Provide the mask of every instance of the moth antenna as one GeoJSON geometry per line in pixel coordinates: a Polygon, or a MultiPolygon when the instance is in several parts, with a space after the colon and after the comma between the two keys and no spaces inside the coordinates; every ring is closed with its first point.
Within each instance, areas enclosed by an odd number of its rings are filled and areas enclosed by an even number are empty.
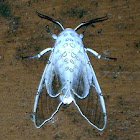
{"type": "Polygon", "coordinates": [[[96,18],[85,22],[83,22],[77,26],[74,30],[75,31],[82,27],[82,26],[86,26],[96,22],[100,22],[108,19],[107,15],[105,16],[100,18],[96,18]]]}
{"type": "Polygon", "coordinates": [[[37,15],[42,18],[47,19],[51,21],[56,24],[57,24],[62,28],[60,29],[64,30],[64,27],[60,24],[62,23],[60,23],[56,20],[48,16],[42,14],[36,11],[37,15]]]}

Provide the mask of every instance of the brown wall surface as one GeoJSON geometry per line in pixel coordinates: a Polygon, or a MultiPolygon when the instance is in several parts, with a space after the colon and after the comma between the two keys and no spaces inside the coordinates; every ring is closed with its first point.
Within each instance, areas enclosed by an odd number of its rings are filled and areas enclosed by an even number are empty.
{"type": "MultiPolygon", "coordinates": [[[[0,140],[20,140],[24,139],[37,140],[60,140],[64,139],[73,140],[135,140],[139,138],[139,130],[140,117],[139,106],[140,96],[137,95],[140,93],[140,25],[140,4],[139,0],[86,0],[63,0],[59,1],[53,0],[18,0],[4,1],[0,0],[0,5],[0,84],[0,140]],[[62,109],[55,115],[54,122],[49,122],[39,129],[35,128],[33,123],[30,119],[28,114],[32,112],[34,101],[34,97],[44,68],[48,59],[50,52],[41,59],[30,59],[22,60],[21,57],[26,56],[33,55],[48,47],[53,47],[54,41],[46,31],[45,26],[49,25],[52,32],[58,35],[61,31],[58,26],[47,20],[39,18],[36,14],[35,11],[45,14],[58,20],[65,27],[75,28],[80,23],[94,18],[101,17],[107,14],[109,19],[103,22],[96,23],[88,26],[83,40],[85,47],[93,49],[99,53],[105,55],[118,58],[118,61],[104,60],[99,60],[90,54],[89,55],[91,61],[101,87],[106,103],[108,118],[107,125],[104,131],[100,132],[96,130],[77,114],[73,116],[73,115],[69,113],[73,112],[71,103],[68,108],[62,109]]],[[[80,33],[81,29],[77,32],[80,33]]]]}

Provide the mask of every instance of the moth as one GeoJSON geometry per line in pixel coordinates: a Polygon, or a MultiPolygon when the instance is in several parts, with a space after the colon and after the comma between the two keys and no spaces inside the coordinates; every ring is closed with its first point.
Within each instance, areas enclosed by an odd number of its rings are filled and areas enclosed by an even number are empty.
{"type": "Polygon", "coordinates": [[[91,125],[97,129],[101,131],[105,128],[107,117],[104,99],[98,82],[94,71],[88,57],[87,52],[91,53],[99,59],[101,58],[106,59],[111,59],[116,60],[116,58],[102,56],[95,51],[89,48],[85,48],[82,39],[87,26],[91,24],[96,22],[100,22],[108,19],[108,17],[106,16],[100,18],[96,18],[85,22],[83,22],[74,29],[70,28],[64,28],[58,21],[50,17],[37,12],[37,15],[42,18],[46,19],[60,26],[62,32],[58,36],[54,34],[50,31],[49,26],[47,26],[47,32],[49,32],[55,41],[54,46],[55,47],[47,48],[36,55],[25,57],[23,58],[39,58],[47,52],[51,51],[50,56],[43,73],[35,98],[34,106],[33,111],[33,121],[36,128],[40,128],[42,125],[48,121],[50,121],[57,112],[62,104],[69,104],[74,103],[74,104],[83,118],[91,125]],[[84,26],[83,33],[79,34],[75,31],[84,26]]]}

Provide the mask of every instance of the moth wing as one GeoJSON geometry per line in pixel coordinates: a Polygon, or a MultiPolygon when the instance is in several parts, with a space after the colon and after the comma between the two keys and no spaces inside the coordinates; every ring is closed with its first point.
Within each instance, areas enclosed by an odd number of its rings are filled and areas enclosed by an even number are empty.
{"type": "MultiPolygon", "coordinates": [[[[106,110],[104,100],[95,74],[93,69],[91,65],[88,57],[86,53],[85,54],[85,63],[83,66],[78,84],[78,85],[75,86],[79,87],[79,90],[77,90],[82,92],[80,94],[76,93],[76,99],[74,102],[80,113],[90,124],[99,130],[101,130],[101,131],[105,128],[107,116],[106,115],[106,110]],[[85,91],[84,89],[83,87],[85,87],[85,91]],[[83,90],[83,92],[81,91],[83,90]]],[[[75,89],[74,91],[76,92],[75,89]]]]}
{"type": "Polygon", "coordinates": [[[49,64],[47,64],[43,73],[38,89],[37,93],[35,97],[35,100],[33,114],[33,121],[36,127],[39,128],[46,122],[52,119],[53,117],[57,112],[59,108],[62,103],[58,98],[60,89],[61,86],[58,78],[59,78],[55,72],[54,67],[51,63],[49,64]]]}

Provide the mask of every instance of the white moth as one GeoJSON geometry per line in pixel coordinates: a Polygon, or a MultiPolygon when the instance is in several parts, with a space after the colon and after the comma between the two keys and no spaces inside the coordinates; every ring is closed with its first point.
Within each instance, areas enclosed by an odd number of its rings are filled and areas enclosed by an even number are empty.
{"type": "Polygon", "coordinates": [[[97,79],[86,52],[89,52],[96,56],[99,60],[101,58],[108,59],[112,59],[116,60],[116,58],[107,57],[99,55],[98,53],[93,50],[88,48],[84,48],[83,41],[82,42],[83,35],[85,31],[85,28],[82,34],[75,33],[77,32],[75,31],[83,26],[85,27],[89,24],[105,20],[108,18],[106,17],[98,18],[84,22],[77,26],[74,30],[70,28],[64,29],[62,25],[56,20],[44,15],[37,12],[38,16],[49,20],[60,26],[63,31],[57,36],[50,32],[49,28],[47,29],[51,34],[53,39],[55,39],[55,43],[53,48],[48,48],[42,51],[37,55],[25,57],[26,58],[40,58],[41,56],[51,50],[51,54],[48,61],[42,76],[35,98],[33,113],[33,121],[36,127],[36,128],[40,128],[45,122],[50,121],[57,112],[62,104],[69,104],[73,102],[83,118],[87,120],[89,124],[101,131],[105,128],[107,118],[105,105],[102,93],[97,79]]]}

